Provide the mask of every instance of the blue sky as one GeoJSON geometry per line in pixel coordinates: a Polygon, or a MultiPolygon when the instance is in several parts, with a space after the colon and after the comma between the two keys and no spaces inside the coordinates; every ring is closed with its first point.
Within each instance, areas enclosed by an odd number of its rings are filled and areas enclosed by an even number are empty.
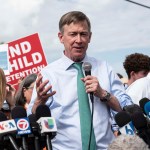
{"type": "MultiPolygon", "coordinates": [[[[127,55],[136,52],[146,54],[150,56],[150,18],[149,20],[150,13],[150,9],[145,8],[128,2],[124,0],[4,0],[6,1],[0,0],[1,3],[0,8],[0,42],[8,42],[13,41],[22,37],[30,35],[35,33],[39,33],[39,34],[44,51],[45,51],[47,60],[49,63],[61,56],[63,50],[63,46],[60,43],[57,36],[58,30],[58,23],[61,16],[65,13],[69,11],[76,10],[82,11],[90,18],[92,26],[92,39],[88,50],[88,54],[102,60],[107,60],[110,65],[114,68],[115,72],[119,72],[125,76],[126,76],[125,72],[122,65],[124,60],[127,55]]],[[[150,0],[142,0],[142,4],[150,6],[150,0]]],[[[135,0],[133,1],[141,3],[141,0],[135,0]]]]}

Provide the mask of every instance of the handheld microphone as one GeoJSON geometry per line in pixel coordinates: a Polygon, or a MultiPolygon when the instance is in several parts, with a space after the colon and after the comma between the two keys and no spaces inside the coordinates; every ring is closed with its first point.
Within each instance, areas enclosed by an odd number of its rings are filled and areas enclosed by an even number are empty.
{"type": "Polygon", "coordinates": [[[55,120],[52,116],[51,118],[51,113],[49,107],[45,105],[39,105],[36,110],[36,117],[37,121],[39,124],[41,132],[41,134],[45,134],[46,138],[46,146],[48,150],[52,150],[51,139],[55,137],[56,135],[56,133],[57,129],[55,120]]]}
{"type": "Polygon", "coordinates": [[[14,139],[14,138],[11,134],[11,133],[15,133],[17,130],[17,128],[14,120],[13,119],[9,120],[7,120],[7,118],[5,114],[1,112],[0,113],[0,129],[1,139],[10,139],[8,140],[12,143],[11,144],[15,150],[19,150],[19,148],[17,144],[14,139]]]}
{"type": "Polygon", "coordinates": [[[139,104],[143,111],[145,115],[149,118],[150,118],[150,100],[148,98],[144,98],[140,100],[139,103],[139,104]]]}
{"type": "Polygon", "coordinates": [[[31,130],[29,122],[29,118],[28,120],[27,115],[25,108],[24,110],[24,107],[20,106],[17,106],[13,108],[11,112],[11,115],[14,120],[15,120],[17,127],[17,135],[21,136],[22,140],[22,145],[24,150],[28,150],[28,145],[26,139],[28,134],[31,134],[31,130]]]}
{"type": "MultiPolygon", "coordinates": [[[[86,76],[91,75],[91,73],[92,65],[88,62],[84,62],[82,66],[86,76]]],[[[93,96],[93,92],[90,92],[90,98],[92,103],[93,103],[94,97],[93,96]]]]}
{"type": "Polygon", "coordinates": [[[124,111],[120,111],[122,112],[118,112],[115,116],[115,120],[116,122],[120,128],[119,131],[120,129],[121,134],[130,135],[135,135],[135,129],[132,123],[130,115],[126,112],[124,111]]]}

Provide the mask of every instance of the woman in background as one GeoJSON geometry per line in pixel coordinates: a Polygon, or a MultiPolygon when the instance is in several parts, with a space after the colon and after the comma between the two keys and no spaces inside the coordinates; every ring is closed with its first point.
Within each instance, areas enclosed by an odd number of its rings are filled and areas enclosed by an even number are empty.
{"type": "Polygon", "coordinates": [[[4,111],[7,110],[5,111],[9,111],[15,106],[15,102],[16,103],[14,98],[16,90],[15,89],[13,86],[7,83],[6,84],[6,79],[3,69],[0,68],[0,110],[4,111]],[[7,105],[7,109],[6,107],[7,105]]]}
{"type": "MultiPolygon", "coordinates": [[[[5,117],[3,117],[2,117],[3,115],[2,115],[4,112],[4,116],[7,115],[6,116],[7,117],[6,120],[9,119],[10,119],[10,111],[15,105],[14,94],[15,96],[15,88],[11,85],[7,83],[6,82],[6,78],[4,72],[2,68],[0,68],[0,107],[1,115],[0,121],[5,121],[5,118],[5,117]]],[[[12,150],[13,148],[10,142],[9,141],[9,144],[7,140],[3,140],[3,136],[1,133],[0,138],[1,142],[0,143],[0,150],[12,150]]]]}
{"type": "Polygon", "coordinates": [[[28,106],[28,105],[30,102],[32,94],[32,92],[37,76],[37,74],[31,74],[27,76],[21,81],[21,83],[19,85],[18,89],[15,96],[16,104],[16,106],[22,106],[26,109],[28,106]]]}

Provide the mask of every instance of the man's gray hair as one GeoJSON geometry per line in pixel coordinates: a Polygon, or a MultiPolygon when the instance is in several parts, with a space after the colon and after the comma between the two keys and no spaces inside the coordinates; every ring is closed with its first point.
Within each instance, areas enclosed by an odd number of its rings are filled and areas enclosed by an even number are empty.
{"type": "Polygon", "coordinates": [[[109,145],[108,150],[150,150],[148,147],[148,146],[139,136],[135,135],[121,135],[119,136],[109,145]]]}

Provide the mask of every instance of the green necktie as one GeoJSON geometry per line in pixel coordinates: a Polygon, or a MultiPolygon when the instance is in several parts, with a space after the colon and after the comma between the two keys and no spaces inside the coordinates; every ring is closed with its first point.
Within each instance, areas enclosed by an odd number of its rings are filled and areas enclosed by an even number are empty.
{"type": "MultiPolygon", "coordinates": [[[[82,63],[74,63],[73,66],[78,70],[77,83],[78,102],[79,104],[80,121],[81,130],[82,146],[82,150],[88,150],[88,147],[90,136],[91,120],[91,114],[89,102],[88,95],[85,90],[85,87],[83,81],[80,79],[84,77],[82,70],[82,63]]],[[[90,144],[90,148],[89,150],[95,150],[96,148],[96,146],[95,137],[94,132],[92,127],[91,140],[90,144]]]]}

